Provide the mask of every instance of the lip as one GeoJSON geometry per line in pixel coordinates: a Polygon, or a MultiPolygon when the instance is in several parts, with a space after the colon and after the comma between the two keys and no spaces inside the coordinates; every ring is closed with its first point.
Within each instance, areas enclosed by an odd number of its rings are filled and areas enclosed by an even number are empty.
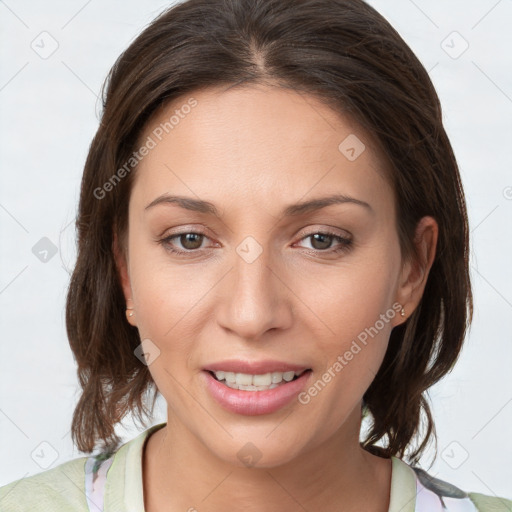
{"type": "MultiPolygon", "coordinates": [[[[211,397],[223,408],[233,413],[251,416],[257,415],[270,414],[280,409],[292,401],[306,386],[312,371],[308,370],[295,380],[286,383],[275,388],[263,391],[249,391],[232,389],[217,380],[207,369],[202,372],[205,380],[205,385],[211,397]]],[[[302,367],[296,367],[299,369],[293,371],[300,371],[302,367]]],[[[288,365],[289,371],[294,369],[288,365]]],[[[284,371],[276,369],[272,371],[284,371]]],[[[239,364],[236,368],[240,368],[239,364]]],[[[268,365],[264,367],[268,369],[268,365]]]]}
{"type": "Polygon", "coordinates": [[[280,361],[274,360],[248,361],[240,360],[227,360],[210,364],[209,364],[202,369],[206,371],[225,371],[237,373],[242,373],[256,375],[262,375],[271,372],[283,372],[292,371],[297,372],[309,369],[307,366],[295,365],[280,361]]]}

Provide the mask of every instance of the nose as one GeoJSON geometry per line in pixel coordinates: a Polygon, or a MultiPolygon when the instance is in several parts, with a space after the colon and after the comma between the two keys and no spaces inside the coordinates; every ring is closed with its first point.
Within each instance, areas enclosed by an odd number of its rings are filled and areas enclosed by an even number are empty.
{"type": "MultiPolygon", "coordinates": [[[[253,261],[251,257],[247,258],[243,244],[233,256],[233,266],[226,276],[221,282],[219,302],[217,312],[217,319],[221,327],[241,338],[248,340],[257,340],[263,338],[266,332],[272,329],[286,329],[292,324],[292,300],[293,294],[286,282],[286,278],[280,270],[279,265],[269,257],[268,251],[263,250],[253,261]]],[[[254,251],[256,247],[248,245],[250,251],[254,251]]]]}

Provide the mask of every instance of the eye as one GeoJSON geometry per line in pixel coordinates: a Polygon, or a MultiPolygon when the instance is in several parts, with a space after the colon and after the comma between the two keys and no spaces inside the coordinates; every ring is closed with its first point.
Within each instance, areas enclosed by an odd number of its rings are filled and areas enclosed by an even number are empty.
{"type": "Polygon", "coordinates": [[[351,239],[344,237],[330,231],[323,231],[311,233],[302,238],[301,240],[311,239],[312,250],[317,252],[336,253],[349,250],[352,243],[351,239]],[[333,248],[331,246],[333,241],[338,241],[338,246],[333,248]]]}
{"type": "Polygon", "coordinates": [[[178,233],[160,240],[165,249],[172,253],[183,254],[194,252],[201,248],[202,243],[206,237],[205,233],[197,232],[186,232],[182,233],[178,233]],[[172,242],[172,241],[177,239],[184,249],[176,248],[172,242]]]}
{"type": "MultiPolygon", "coordinates": [[[[200,249],[205,249],[202,246],[204,240],[208,238],[203,232],[183,232],[166,237],[158,241],[168,252],[184,256],[193,254],[199,252],[200,249]],[[178,241],[182,248],[175,248],[178,241]]],[[[310,239],[312,247],[308,249],[314,252],[323,253],[336,253],[348,251],[351,247],[352,243],[352,239],[344,237],[330,231],[318,231],[309,234],[301,238],[301,241],[310,239]],[[332,247],[332,243],[338,241],[338,246],[332,247]]]]}

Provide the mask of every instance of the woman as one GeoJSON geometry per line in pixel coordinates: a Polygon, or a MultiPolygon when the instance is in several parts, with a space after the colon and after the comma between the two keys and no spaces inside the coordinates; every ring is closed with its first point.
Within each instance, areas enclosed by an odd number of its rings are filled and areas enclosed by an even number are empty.
{"type": "Polygon", "coordinates": [[[2,510],[94,510],[152,512],[183,510],[349,510],[381,512],[454,510],[512,510],[511,500],[464,491],[415,467],[436,429],[424,393],[454,366],[472,315],[472,298],[468,267],[468,225],[463,191],[455,158],[443,127],[440,104],[428,74],[398,34],[373,8],[358,0],[189,0],[162,13],[121,55],[109,75],[101,124],[90,148],[83,176],[78,219],[78,257],[68,293],[66,324],[83,391],[74,414],[72,432],[77,447],[87,455],[0,489],[2,510]],[[113,428],[129,413],[150,414],[146,393],[160,393],[168,404],[168,419],[121,446],[113,428]],[[367,436],[360,442],[362,418],[369,421],[367,436]]]}

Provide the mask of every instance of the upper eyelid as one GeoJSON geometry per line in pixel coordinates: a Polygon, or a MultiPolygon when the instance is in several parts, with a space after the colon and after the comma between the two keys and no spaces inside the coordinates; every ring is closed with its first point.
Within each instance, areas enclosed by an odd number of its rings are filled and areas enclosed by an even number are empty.
{"type": "MultiPolygon", "coordinates": [[[[330,232],[334,236],[349,237],[353,236],[347,231],[340,228],[332,227],[320,227],[318,228],[304,228],[299,231],[296,236],[309,236],[313,234],[330,232]]],[[[203,230],[194,228],[186,228],[181,231],[166,234],[166,229],[159,238],[170,238],[176,236],[188,234],[195,234],[202,235],[209,238],[211,237],[207,234],[208,229],[203,230]]]]}
{"type": "Polygon", "coordinates": [[[308,236],[319,233],[324,233],[329,234],[332,236],[338,236],[342,238],[350,238],[353,236],[346,230],[342,230],[341,228],[329,227],[322,227],[320,228],[305,228],[298,233],[297,236],[301,238],[301,239],[308,236]]]}

